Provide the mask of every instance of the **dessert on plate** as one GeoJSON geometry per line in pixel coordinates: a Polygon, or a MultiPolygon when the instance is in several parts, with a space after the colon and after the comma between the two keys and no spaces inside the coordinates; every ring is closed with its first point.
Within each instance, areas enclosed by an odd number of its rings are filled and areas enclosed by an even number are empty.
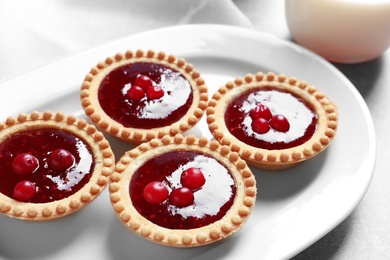
{"type": "Polygon", "coordinates": [[[254,206],[256,198],[256,181],[246,162],[239,157],[237,153],[231,151],[229,147],[220,145],[217,141],[210,141],[206,138],[197,138],[192,135],[185,137],[179,134],[174,137],[166,136],[146,142],[125,153],[117,163],[115,172],[111,175],[109,186],[110,198],[114,211],[125,226],[139,235],[151,241],[161,244],[174,247],[191,247],[209,244],[225,238],[239,230],[248,218],[254,206]]]}
{"type": "Polygon", "coordinates": [[[207,121],[209,129],[214,137],[223,145],[228,146],[250,164],[263,169],[272,170],[285,169],[313,157],[326,149],[335,137],[338,124],[338,110],[336,105],[323,93],[313,86],[303,81],[270,72],[266,74],[260,72],[255,75],[249,74],[244,77],[239,77],[223,86],[213,95],[209,102],[209,106],[207,110],[207,121]]]}
{"type": "Polygon", "coordinates": [[[186,131],[193,127],[202,117],[207,106],[208,96],[208,91],[203,79],[193,66],[181,58],[152,50],[145,51],[141,50],[134,51],[130,50],[124,53],[119,53],[112,57],[107,58],[93,67],[87,75],[82,85],[80,94],[81,102],[87,116],[102,130],[118,138],[133,144],[137,144],[169,134],[173,136],[186,131]]]}
{"type": "Polygon", "coordinates": [[[14,218],[33,221],[44,221],[56,219],[70,214],[81,209],[90,203],[103,191],[107,184],[109,176],[115,168],[115,162],[114,155],[107,140],[101,132],[97,131],[96,127],[87,123],[84,119],[78,119],[74,116],[47,111],[28,114],[21,113],[16,117],[8,117],[0,126],[0,212],[14,218]]]}

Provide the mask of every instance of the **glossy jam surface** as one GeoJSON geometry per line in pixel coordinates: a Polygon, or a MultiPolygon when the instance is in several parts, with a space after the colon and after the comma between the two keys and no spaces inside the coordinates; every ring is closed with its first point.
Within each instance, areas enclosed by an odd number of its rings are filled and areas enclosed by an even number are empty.
{"type": "Polygon", "coordinates": [[[203,154],[190,151],[172,151],[153,158],[149,160],[139,167],[134,173],[130,183],[130,194],[132,202],[134,206],[140,214],[152,222],[160,226],[172,229],[191,229],[205,226],[219,220],[223,217],[233,204],[236,191],[235,183],[232,175],[228,169],[216,159],[203,154]],[[168,190],[168,195],[164,195],[165,200],[160,203],[151,203],[146,200],[143,194],[145,187],[151,182],[158,182],[163,184],[168,190]],[[195,189],[183,186],[182,174],[189,168],[195,168],[200,170],[204,177],[205,181],[199,180],[198,176],[194,178],[198,184],[195,189]]]}
{"type": "Polygon", "coordinates": [[[249,145],[259,148],[271,150],[291,148],[302,144],[310,139],[317,128],[318,116],[307,102],[291,93],[278,90],[271,87],[265,87],[263,88],[253,89],[246,92],[232,100],[225,111],[225,122],[227,127],[231,134],[241,141],[249,145]],[[269,109],[271,113],[267,118],[267,123],[263,122],[258,124],[263,130],[265,124],[270,125],[270,127],[262,131],[255,131],[252,126],[253,121],[251,114],[258,105],[263,105],[269,109]],[[273,124],[271,116],[277,117],[281,116],[287,119],[289,126],[276,130],[272,128],[273,124]]]}
{"type": "Polygon", "coordinates": [[[146,129],[167,126],[176,122],[185,115],[192,104],[193,100],[193,96],[192,89],[188,80],[180,73],[164,65],[144,62],[146,63],[134,63],[125,65],[110,72],[102,81],[98,91],[98,98],[101,106],[107,115],[116,121],[127,127],[146,129]],[[153,85],[159,86],[165,94],[161,98],[158,94],[151,99],[146,96],[141,96],[137,93],[129,95],[134,96],[139,98],[139,100],[132,99],[127,93],[133,87],[138,76],[147,76],[153,81],[153,85]]]}
{"type": "MultiPolygon", "coordinates": [[[[29,201],[33,203],[44,203],[59,200],[70,196],[82,188],[89,180],[95,165],[94,158],[88,145],[81,139],[67,132],[53,129],[43,129],[41,130],[31,131],[18,133],[4,140],[0,145],[0,192],[9,197],[18,199],[14,197],[15,188],[18,183],[28,181],[35,186],[35,193],[29,201]],[[26,174],[15,173],[12,168],[12,164],[16,156],[21,153],[32,154],[38,161],[38,166],[33,172],[26,174]],[[69,152],[73,157],[73,163],[65,169],[59,169],[50,165],[50,155],[58,149],[64,149],[69,152]]],[[[24,185],[20,191],[27,191],[28,186],[24,185]]]]}

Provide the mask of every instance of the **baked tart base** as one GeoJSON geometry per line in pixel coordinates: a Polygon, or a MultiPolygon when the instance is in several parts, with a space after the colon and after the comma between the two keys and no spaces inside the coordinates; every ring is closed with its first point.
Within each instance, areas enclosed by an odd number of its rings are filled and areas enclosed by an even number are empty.
{"type": "MultiPolygon", "coordinates": [[[[265,74],[260,72],[255,75],[249,74],[244,77],[239,77],[223,86],[214,94],[210,100],[207,112],[207,121],[209,129],[214,137],[223,145],[229,146],[232,151],[236,152],[245,160],[250,164],[262,169],[271,170],[277,170],[289,168],[314,156],[325,150],[335,137],[338,123],[338,110],[336,105],[320,91],[315,87],[293,77],[289,78],[284,75],[277,75],[271,72],[265,74]],[[248,142],[244,142],[231,133],[226,124],[225,119],[225,114],[230,103],[238,97],[253,90],[273,90],[284,93],[289,93],[306,103],[308,107],[315,112],[317,123],[315,131],[309,139],[291,147],[270,149],[262,147],[255,147],[248,142]]],[[[286,129],[281,128],[281,132],[288,132],[289,124],[286,129]]],[[[264,132],[269,131],[269,125],[266,125],[264,132]]],[[[280,103],[289,103],[281,100],[280,103]]],[[[261,127],[259,131],[264,131],[261,127]]],[[[299,118],[300,112],[297,112],[299,118]]],[[[273,145],[271,141],[268,144],[273,145]]]]}
{"type": "MultiPolygon", "coordinates": [[[[44,189],[54,189],[59,195],[65,197],[61,199],[51,198],[48,202],[36,203],[26,199],[26,201],[15,199],[12,194],[7,196],[0,192],[0,212],[13,218],[32,221],[45,221],[52,220],[69,215],[83,208],[95,199],[105,188],[108,183],[109,175],[113,172],[115,165],[114,155],[107,140],[105,138],[103,134],[98,131],[94,125],[90,125],[83,119],[78,119],[72,115],[68,115],[48,111],[44,112],[34,112],[30,114],[20,114],[16,117],[8,117],[5,122],[0,123],[0,145],[4,150],[3,143],[12,143],[11,139],[17,137],[31,134],[31,143],[26,146],[44,150],[56,141],[52,138],[47,142],[36,142],[37,138],[44,134],[60,133],[67,137],[81,140],[79,144],[84,144],[90,151],[88,158],[92,158],[90,163],[92,171],[84,175],[90,176],[87,183],[78,188],[69,188],[74,190],[73,194],[68,196],[61,189],[62,185],[68,182],[69,175],[63,179],[58,179],[58,176],[54,176],[55,170],[51,170],[51,167],[57,167],[46,158],[39,158],[39,165],[35,171],[28,174],[23,172],[13,173],[8,176],[21,175],[15,178],[32,179],[42,181],[52,177],[53,181],[51,185],[42,184],[41,186],[36,185],[36,193],[34,198],[41,192],[45,193],[44,189]],[[41,176],[42,171],[46,174],[41,176]]],[[[2,163],[1,167],[9,167],[4,161],[4,157],[10,153],[2,153],[2,163]]],[[[75,159],[74,167],[79,167],[81,160],[75,159]]],[[[15,145],[16,149],[23,144],[19,143],[15,145]]],[[[39,199],[46,200],[45,195],[39,199]]],[[[77,180],[77,176],[72,180],[77,180]]],[[[11,158],[15,157],[14,153],[11,158]]],[[[75,154],[74,157],[80,156],[75,154]]]]}
{"type": "MultiPolygon", "coordinates": [[[[179,133],[183,133],[193,127],[200,119],[203,115],[207,107],[208,97],[208,91],[204,81],[199,72],[194,69],[192,65],[188,63],[183,59],[161,52],[139,50],[135,51],[130,50],[123,53],[119,53],[112,57],[109,57],[92,68],[86,76],[81,88],[80,98],[82,106],[86,114],[91,120],[95,124],[104,131],[120,139],[133,144],[138,144],[155,138],[159,138],[167,134],[173,136],[179,133]],[[140,71],[144,70],[148,63],[151,67],[156,66],[160,67],[154,71],[162,70],[167,71],[172,70],[172,74],[167,76],[156,76],[157,84],[162,85],[159,93],[155,92],[153,96],[149,99],[149,95],[143,97],[143,93],[136,92],[129,94],[129,90],[127,86],[131,85],[131,89],[136,85],[132,77],[131,82],[125,81],[121,83],[124,87],[121,86],[118,95],[123,95],[118,102],[114,102],[110,107],[125,104],[119,114],[114,116],[107,112],[109,108],[104,107],[104,102],[99,101],[99,92],[102,91],[102,83],[107,90],[106,96],[111,93],[110,88],[112,84],[104,83],[115,77],[110,74],[122,69],[129,70],[133,73],[139,68],[131,70],[131,66],[139,66],[140,71]],[[177,97],[172,96],[180,87],[171,91],[164,88],[171,88],[173,84],[164,82],[165,78],[177,77],[177,72],[182,79],[189,83],[190,93],[192,100],[188,101],[188,108],[183,110],[184,114],[175,118],[169,119],[168,123],[155,126],[154,122],[141,122],[136,127],[130,122],[119,122],[124,118],[128,117],[129,109],[136,107],[138,103],[145,107],[144,110],[155,110],[157,114],[165,109],[159,107],[149,108],[147,104],[171,104],[175,101],[181,101],[186,98],[177,91],[177,97]],[[128,115],[122,116],[123,111],[128,115]],[[163,93],[161,98],[161,89],[163,93]]],[[[134,119],[128,121],[138,121],[137,115],[134,119]]],[[[176,111],[172,110],[168,116],[169,117],[176,111]]],[[[127,71],[120,77],[126,77],[127,71]]],[[[157,120],[156,124],[160,124],[162,120],[157,120]]],[[[153,111],[149,117],[153,118],[153,111]]],[[[138,115],[143,112],[137,111],[138,115]]],[[[180,104],[183,106],[187,104],[180,104]]]]}
{"type": "MultiPolygon", "coordinates": [[[[256,198],[256,181],[245,161],[240,158],[237,153],[231,151],[229,147],[220,145],[217,141],[210,141],[206,138],[197,138],[191,135],[186,138],[179,134],[174,137],[166,136],[160,139],[154,139],[148,142],[144,143],[129,151],[117,162],[115,171],[110,178],[109,190],[111,202],[114,210],[118,217],[126,227],[133,231],[137,234],[151,241],[168,246],[177,247],[191,247],[209,244],[223,239],[239,230],[248,218],[254,206],[256,198]],[[202,154],[216,159],[230,171],[234,180],[235,190],[235,196],[232,200],[232,205],[220,219],[214,222],[193,228],[187,228],[181,229],[179,226],[174,228],[168,228],[156,224],[141,214],[134,205],[133,199],[130,194],[129,188],[138,169],[139,169],[158,156],[172,151],[181,152],[193,152],[202,154]]],[[[167,218],[168,223],[170,216],[162,216],[157,213],[155,217],[153,213],[151,218],[167,218]]],[[[158,168],[163,171],[165,161],[158,168]]],[[[184,209],[192,208],[197,206],[192,205],[184,209]]],[[[218,189],[213,189],[213,192],[218,192],[218,189]]],[[[210,179],[206,179],[207,184],[210,179]]],[[[169,192],[173,195],[173,190],[169,192]]],[[[208,198],[213,200],[213,196],[208,198]]],[[[169,164],[168,159],[165,163],[169,164]]],[[[195,222],[199,219],[195,218],[195,222]]],[[[170,201],[171,197],[167,200],[170,201]]]]}

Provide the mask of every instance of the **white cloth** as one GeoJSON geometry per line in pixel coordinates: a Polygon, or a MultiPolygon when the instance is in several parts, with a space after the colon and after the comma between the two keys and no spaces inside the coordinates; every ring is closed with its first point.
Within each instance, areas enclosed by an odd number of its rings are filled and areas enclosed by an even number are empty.
{"type": "Polygon", "coordinates": [[[231,0],[199,0],[195,1],[185,0],[96,0],[92,1],[82,0],[36,0],[32,1],[26,0],[1,0],[0,5],[0,83],[38,67],[93,47],[143,31],[174,25],[196,23],[214,23],[234,25],[245,27],[252,27],[251,22],[236,6],[231,0]]]}

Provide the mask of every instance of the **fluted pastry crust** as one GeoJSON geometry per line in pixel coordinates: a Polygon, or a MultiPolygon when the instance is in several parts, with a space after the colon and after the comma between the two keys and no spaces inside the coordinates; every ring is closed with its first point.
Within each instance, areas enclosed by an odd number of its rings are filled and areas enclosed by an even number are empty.
{"type": "Polygon", "coordinates": [[[254,75],[248,74],[244,77],[239,77],[234,80],[227,83],[218,90],[212,97],[209,102],[209,106],[206,111],[208,127],[214,137],[222,144],[228,146],[250,164],[263,169],[272,170],[276,170],[288,168],[295,165],[316,155],[328,147],[335,136],[338,124],[338,110],[336,105],[320,91],[315,87],[293,77],[288,77],[284,75],[277,75],[273,72],[265,73],[260,72],[254,75]],[[262,87],[269,86],[296,94],[310,104],[314,109],[318,116],[318,125],[316,130],[312,137],[306,142],[301,145],[292,148],[276,150],[270,150],[257,148],[240,141],[229,132],[224,121],[224,114],[228,105],[233,99],[249,89],[262,87]]]}
{"type": "Polygon", "coordinates": [[[256,198],[256,180],[245,161],[240,158],[237,153],[231,151],[229,147],[220,145],[217,141],[210,141],[206,138],[197,138],[192,135],[185,137],[179,134],[174,137],[166,136],[160,139],[154,139],[148,142],[144,143],[129,151],[117,162],[115,171],[110,178],[109,188],[111,203],[118,217],[123,223],[127,227],[139,235],[157,243],[169,246],[178,247],[191,247],[205,245],[222,239],[239,230],[248,218],[254,206],[256,198]],[[182,230],[178,229],[170,229],[158,226],[145,218],[136,210],[132,204],[129,192],[129,185],[132,175],[137,168],[149,159],[155,156],[169,151],[184,150],[200,152],[216,158],[227,166],[232,174],[237,188],[234,203],[222,219],[206,226],[199,228],[182,230]]]}
{"type": "Polygon", "coordinates": [[[54,113],[50,111],[44,112],[34,112],[30,114],[21,113],[16,117],[8,117],[5,122],[0,123],[0,142],[15,134],[31,130],[46,129],[54,129],[67,131],[83,139],[90,147],[95,159],[95,166],[91,177],[88,183],[73,195],[63,199],[46,203],[31,203],[18,201],[11,198],[0,193],[0,212],[11,217],[25,220],[36,221],[47,221],[63,217],[81,209],[94,200],[104,190],[108,183],[108,178],[113,171],[115,166],[115,160],[114,155],[108,142],[102,133],[98,131],[94,125],[90,125],[83,119],[79,119],[72,115],[66,115],[62,113],[54,113]]]}
{"type": "Polygon", "coordinates": [[[120,139],[133,144],[138,144],[155,138],[159,138],[167,134],[173,136],[179,133],[183,133],[193,127],[200,119],[203,115],[207,107],[208,97],[208,90],[203,79],[198,71],[195,70],[193,66],[184,60],[173,55],[169,55],[164,52],[156,52],[152,50],[145,51],[143,50],[132,51],[130,50],[124,53],[118,53],[114,56],[110,57],[94,66],[86,76],[81,88],[80,98],[82,106],[86,114],[91,120],[95,124],[104,131],[120,139]],[[143,129],[130,127],[126,127],[114,120],[104,112],[99,103],[98,98],[98,89],[102,80],[110,71],[121,66],[136,62],[146,62],[160,64],[167,66],[181,73],[190,83],[194,99],[190,108],[184,116],[178,121],[169,126],[161,127],[150,129],[143,129]]]}

